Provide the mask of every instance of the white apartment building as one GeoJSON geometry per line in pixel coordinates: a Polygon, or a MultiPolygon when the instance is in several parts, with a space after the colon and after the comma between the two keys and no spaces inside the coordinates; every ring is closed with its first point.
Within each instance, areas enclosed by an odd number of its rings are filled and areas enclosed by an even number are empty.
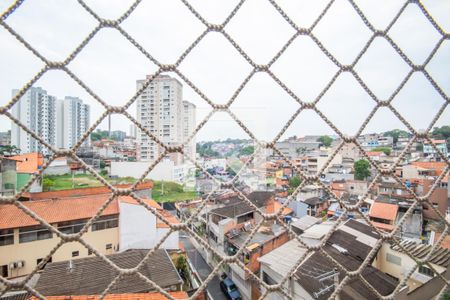
{"type": "MultiPolygon", "coordinates": [[[[56,97],[47,94],[47,91],[39,87],[32,87],[12,106],[12,114],[17,120],[39,136],[50,145],[57,146],[57,139],[56,124],[57,120],[56,115],[57,110],[56,105],[57,101],[56,97]]],[[[39,152],[48,155],[50,151],[25,131],[12,121],[11,128],[11,144],[19,148],[22,153],[39,152]]],[[[13,96],[17,94],[19,90],[12,90],[13,96]]]]}
{"type": "MultiPolygon", "coordinates": [[[[194,104],[187,101],[183,101],[183,142],[187,142],[191,134],[195,131],[196,125],[196,107],[194,104]]],[[[195,135],[185,146],[185,150],[191,159],[195,161],[196,155],[196,148],[195,135]]]]}
{"type": "MultiPolygon", "coordinates": [[[[12,106],[12,115],[28,128],[39,136],[46,142],[51,145],[58,148],[69,148],[74,146],[81,138],[84,133],[89,129],[90,123],[90,108],[88,104],[83,104],[82,100],[76,97],[67,97],[63,100],[59,100],[54,96],[48,95],[46,90],[39,87],[32,87],[12,106]]],[[[39,152],[45,155],[51,154],[49,150],[12,121],[11,129],[11,144],[16,146],[20,149],[22,153],[39,152]]],[[[83,145],[87,146],[89,142],[88,138],[83,145]]],[[[17,94],[18,90],[13,90],[13,95],[17,94]]]]}
{"type": "MultiPolygon", "coordinates": [[[[195,120],[184,122],[184,104],[182,100],[182,85],[178,80],[167,75],[160,75],[152,81],[137,99],[137,120],[151,133],[164,143],[170,146],[179,146],[184,140],[185,132],[190,132],[183,129],[185,123],[190,124],[195,124],[195,120]]],[[[137,133],[137,142],[138,146],[137,153],[137,159],[145,161],[155,161],[163,150],[144,132],[138,128],[137,133]]],[[[191,105],[187,105],[188,119],[193,116],[195,117],[195,106],[191,105]]],[[[137,90],[141,89],[146,80],[137,80],[137,90]]],[[[181,162],[180,154],[171,157],[177,162],[181,162]]]]}
{"type": "MultiPolygon", "coordinates": [[[[66,96],[64,100],[60,100],[60,109],[62,110],[57,112],[61,116],[62,126],[58,126],[58,129],[63,131],[60,135],[60,143],[57,147],[64,148],[70,148],[76,145],[83,135],[89,128],[90,124],[90,106],[86,104],[83,104],[83,101],[77,97],[72,97],[66,96]]],[[[87,147],[89,144],[89,137],[84,141],[83,146],[87,147]]]]}

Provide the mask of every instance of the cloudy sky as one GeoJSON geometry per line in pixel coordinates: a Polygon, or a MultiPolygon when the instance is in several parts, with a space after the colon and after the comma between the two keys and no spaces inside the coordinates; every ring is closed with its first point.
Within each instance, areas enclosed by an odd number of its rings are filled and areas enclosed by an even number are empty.
{"type": "MultiPolygon", "coordinates": [[[[114,29],[102,29],[71,63],[68,67],[106,102],[112,105],[124,105],[136,91],[136,81],[158,69],[128,41],[114,29]]],[[[5,21],[38,51],[50,60],[63,60],[98,24],[75,0],[27,0],[5,21]]],[[[205,30],[205,26],[178,0],[144,0],[121,26],[157,60],[166,64],[174,63],[189,45],[205,30]]],[[[208,33],[178,67],[208,98],[217,103],[226,103],[241,83],[251,72],[251,66],[220,33],[208,33]]],[[[224,29],[257,64],[267,64],[295,32],[267,0],[248,0],[224,29]]],[[[265,73],[256,73],[235,100],[230,109],[261,139],[268,140],[276,136],[300,105],[265,73]]],[[[270,69],[303,101],[314,101],[337,71],[336,65],[324,55],[309,36],[297,37],[270,69]]],[[[347,1],[337,0],[313,31],[327,49],[343,64],[350,64],[370,38],[370,32],[347,1]]],[[[350,73],[340,75],[318,104],[318,108],[345,134],[354,135],[375,104],[350,73]]],[[[410,68],[384,39],[377,38],[354,68],[379,99],[387,99],[407,74],[410,68]]],[[[22,87],[43,67],[43,63],[32,54],[2,27],[0,27],[0,106],[11,100],[11,89],[22,87]]],[[[441,37],[415,5],[409,5],[388,33],[416,65],[422,63],[441,37]]],[[[417,130],[426,128],[444,101],[421,73],[415,73],[392,103],[417,130]]],[[[52,71],[47,73],[34,85],[43,87],[51,94],[61,98],[67,95],[80,97],[91,106],[91,119],[96,119],[103,111],[100,104],[63,72],[52,71]]],[[[361,0],[356,2],[375,28],[384,30],[405,1],[361,0]]],[[[277,2],[300,27],[310,27],[328,1],[277,0],[277,2]]],[[[248,136],[225,113],[218,113],[200,130],[197,140],[223,139],[248,136]]],[[[303,111],[282,137],[335,133],[313,111],[303,111]]],[[[426,68],[446,93],[450,95],[450,41],[446,40],[426,68]]],[[[189,0],[193,7],[210,23],[222,23],[238,1],[189,0]]],[[[114,19],[121,15],[133,1],[89,0],[87,4],[103,18],[114,19]]],[[[373,132],[405,127],[389,110],[383,109],[376,113],[363,132],[373,132]]],[[[450,1],[422,1],[430,13],[445,31],[450,32],[450,1]]],[[[184,99],[196,103],[198,124],[211,110],[210,106],[184,82],[184,99]]],[[[124,118],[114,116],[112,128],[128,131],[130,123],[124,118]]],[[[435,125],[448,124],[450,119],[448,106],[435,125]]],[[[0,116],[0,131],[10,129],[10,123],[4,116],[0,116]]],[[[5,10],[13,1],[2,0],[0,10],[5,10]]],[[[133,116],[136,110],[133,105],[129,110],[133,116]]],[[[106,121],[99,127],[106,128],[106,121]]]]}

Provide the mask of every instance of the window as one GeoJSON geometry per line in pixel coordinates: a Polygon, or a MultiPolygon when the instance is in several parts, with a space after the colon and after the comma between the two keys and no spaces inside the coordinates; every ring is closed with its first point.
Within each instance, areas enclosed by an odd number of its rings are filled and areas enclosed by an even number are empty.
{"type": "Polygon", "coordinates": [[[112,249],[112,244],[106,244],[106,250],[112,249]]]}
{"type": "Polygon", "coordinates": [[[434,277],[434,272],[429,268],[425,266],[419,266],[418,271],[421,274],[423,274],[430,277],[434,277]]]}
{"type": "Polygon", "coordinates": [[[39,240],[49,239],[53,237],[52,232],[51,232],[47,229],[40,226],[32,226],[34,227],[23,228],[19,229],[19,243],[24,243],[39,240]]]}
{"type": "Polygon", "coordinates": [[[5,230],[0,230],[0,246],[2,246],[14,244],[14,233],[12,229],[7,229],[5,230]]]}
{"type": "Polygon", "coordinates": [[[401,258],[392,254],[388,253],[386,255],[386,260],[391,263],[401,266],[401,258]]]}
{"type": "Polygon", "coordinates": [[[92,255],[93,253],[93,251],[89,249],[88,250],[88,255],[92,255]]]}
{"type": "Polygon", "coordinates": [[[8,265],[3,265],[1,266],[0,267],[0,274],[3,278],[7,278],[8,276],[8,265]]]}
{"type": "Polygon", "coordinates": [[[92,225],[92,231],[96,231],[101,230],[118,227],[118,216],[116,215],[112,215],[114,216],[103,216],[97,219],[92,225]]]}
{"type": "Polygon", "coordinates": [[[79,251],[73,251],[72,253],[72,257],[76,257],[79,256],[79,251]]]}
{"type": "Polygon", "coordinates": [[[74,221],[70,221],[58,223],[58,229],[63,233],[67,234],[71,234],[80,232],[86,223],[88,221],[84,220],[76,220],[74,221]]]}
{"type": "MultiPolygon", "coordinates": [[[[39,270],[43,270],[47,264],[47,263],[51,263],[52,261],[52,257],[50,257],[50,258],[44,265],[39,268],[39,270]]],[[[36,265],[39,266],[39,264],[45,259],[43,258],[39,258],[38,260],[37,258],[36,265]]]]}

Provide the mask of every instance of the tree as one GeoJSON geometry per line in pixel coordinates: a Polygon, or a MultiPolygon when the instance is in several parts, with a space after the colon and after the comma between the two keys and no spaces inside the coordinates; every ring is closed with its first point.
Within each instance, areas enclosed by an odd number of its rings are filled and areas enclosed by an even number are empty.
{"type": "Polygon", "coordinates": [[[388,147],[377,147],[375,148],[371,151],[376,151],[383,152],[387,155],[389,156],[391,152],[392,149],[388,147]]]}
{"type": "Polygon", "coordinates": [[[360,180],[364,180],[371,175],[370,168],[370,164],[367,160],[363,159],[357,160],[354,164],[355,179],[360,180]]]}
{"type": "Polygon", "coordinates": [[[19,148],[14,145],[3,145],[1,146],[0,147],[0,154],[3,155],[16,155],[20,153],[22,151],[19,148]]]}
{"type": "Polygon", "coordinates": [[[188,275],[189,273],[186,259],[184,255],[179,255],[176,260],[175,265],[176,269],[177,269],[180,276],[186,281],[188,281],[189,277],[188,275]]]}
{"type": "Polygon", "coordinates": [[[50,191],[53,186],[55,185],[55,181],[54,180],[47,177],[46,176],[43,180],[43,190],[46,191],[50,191]]]}
{"type": "Polygon", "coordinates": [[[254,153],[255,147],[252,145],[248,145],[250,146],[246,146],[241,149],[240,154],[240,155],[244,155],[246,156],[250,155],[254,153]]]}
{"type": "Polygon", "coordinates": [[[333,140],[332,138],[326,135],[324,135],[320,137],[316,140],[326,147],[329,147],[331,144],[333,140]]]}
{"type": "Polygon", "coordinates": [[[301,184],[301,180],[300,177],[296,176],[292,176],[294,177],[290,178],[289,183],[290,187],[295,188],[296,188],[301,184]]]}
{"type": "Polygon", "coordinates": [[[393,129],[395,130],[388,131],[384,133],[384,136],[389,136],[393,138],[393,144],[395,145],[397,142],[399,137],[408,137],[411,135],[406,131],[398,129],[393,129]]]}

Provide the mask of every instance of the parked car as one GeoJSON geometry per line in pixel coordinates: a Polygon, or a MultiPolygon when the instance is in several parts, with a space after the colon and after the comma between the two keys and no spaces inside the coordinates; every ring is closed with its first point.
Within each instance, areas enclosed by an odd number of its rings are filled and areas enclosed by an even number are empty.
{"type": "Polygon", "coordinates": [[[233,281],[228,277],[226,275],[222,275],[221,278],[220,287],[222,291],[226,296],[228,299],[235,300],[241,300],[242,298],[240,293],[233,281]]]}

